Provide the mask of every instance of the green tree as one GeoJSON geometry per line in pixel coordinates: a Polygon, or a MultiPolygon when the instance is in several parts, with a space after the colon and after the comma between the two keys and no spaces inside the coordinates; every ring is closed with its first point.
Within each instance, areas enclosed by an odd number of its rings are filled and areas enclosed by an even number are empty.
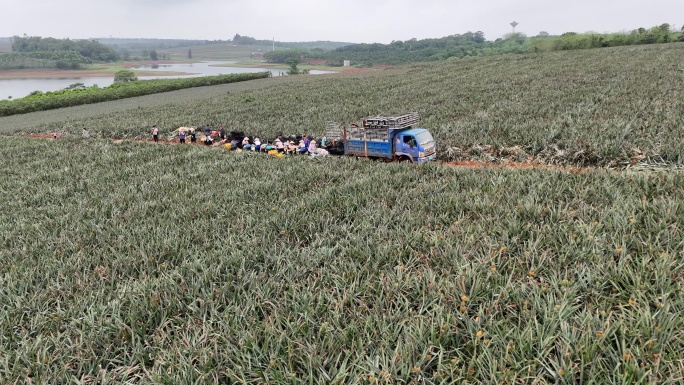
{"type": "Polygon", "coordinates": [[[114,79],[114,83],[123,83],[128,82],[137,81],[138,79],[132,70],[121,70],[117,72],[116,71],[114,79]]]}
{"type": "Polygon", "coordinates": [[[287,62],[290,67],[289,71],[288,69],[288,74],[291,75],[296,75],[300,74],[300,72],[297,66],[300,63],[299,60],[293,59],[287,62]]]}
{"type": "Polygon", "coordinates": [[[158,59],[158,52],[157,54],[156,50],[152,50],[151,52],[150,50],[150,57],[152,61],[157,61],[158,59]]]}
{"type": "Polygon", "coordinates": [[[74,83],[63,89],[68,90],[83,90],[87,88],[85,87],[84,83],[74,83]]]}
{"type": "Polygon", "coordinates": [[[300,62],[307,59],[309,55],[307,51],[303,49],[289,49],[285,50],[269,51],[263,55],[267,62],[272,63],[288,63],[293,60],[300,62]]]}

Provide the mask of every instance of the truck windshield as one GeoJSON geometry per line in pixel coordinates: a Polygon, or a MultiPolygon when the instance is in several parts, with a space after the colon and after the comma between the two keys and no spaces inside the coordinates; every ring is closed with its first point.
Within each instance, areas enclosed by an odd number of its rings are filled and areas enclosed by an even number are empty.
{"type": "Polygon", "coordinates": [[[430,132],[429,131],[425,131],[416,135],[417,142],[421,145],[425,145],[435,141],[434,140],[430,132]]]}

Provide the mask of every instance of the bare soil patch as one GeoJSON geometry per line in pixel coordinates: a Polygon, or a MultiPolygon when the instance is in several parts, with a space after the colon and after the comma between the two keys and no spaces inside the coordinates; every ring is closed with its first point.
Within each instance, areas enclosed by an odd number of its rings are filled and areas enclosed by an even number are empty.
{"type": "Polygon", "coordinates": [[[516,162],[512,161],[496,162],[472,161],[455,161],[451,162],[444,162],[447,164],[454,167],[465,168],[500,168],[526,170],[533,169],[554,170],[567,171],[573,173],[584,173],[594,169],[589,167],[559,166],[533,162],[516,162]]]}
{"type": "Polygon", "coordinates": [[[341,73],[347,73],[345,74],[354,73],[363,73],[370,72],[374,70],[373,68],[363,68],[349,67],[342,70],[341,73]]]}

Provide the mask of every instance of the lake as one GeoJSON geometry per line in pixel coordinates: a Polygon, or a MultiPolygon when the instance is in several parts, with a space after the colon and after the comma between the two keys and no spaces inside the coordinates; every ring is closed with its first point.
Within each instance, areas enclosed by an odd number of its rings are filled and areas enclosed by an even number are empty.
{"type": "MultiPolygon", "coordinates": [[[[218,75],[236,73],[249,73],[269,71],[275,76],[287,73],[285,69],[248,68],[238,67],[218,67],[217,64],[228,64],[232,62],[218,61],[208,61],[197,63],[165,64],[151,66],[147,65],[131,69],[135,71],[148,71],[159,72],[160,76],[139,76],[140,80],[166,78],[182,78],[218,75]],[[188,75],[163,75],[164,72],[181,72],[188,73],[188,75]]],[[[113,84],[113,76],[111,77],[70,77],[46,79],[22,79],[0,80],[0,99],[6,99],[10,96],[14,99],[24,97],[37,90],[44,92],[60,90],[65,88],[74,83],[82,83],[86,86],[97,85],[103,87],[113,84]]],[[[312,70],[311,75],[331,73],[334,71],[326,71],[312,70]]],[[[74,70],[74,74],[79,73],[74,70]]]]}

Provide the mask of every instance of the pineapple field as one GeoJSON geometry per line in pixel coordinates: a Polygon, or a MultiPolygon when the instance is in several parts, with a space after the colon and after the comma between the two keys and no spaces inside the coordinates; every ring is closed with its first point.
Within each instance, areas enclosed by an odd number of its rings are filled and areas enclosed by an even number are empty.
{"type": "Polygon", "coordinates": [[[145,136],[152,123],[169,133],[181,126],[224,125],[228,128],[263,137],[275,136],[277,132],[321,134],[326,120],[351,123],[365,116],[419,111],[423,118],[422,125],[431,130],[437,139],[442,160],[513,158],[517,160],[533,159],[546,163],[619,167],[641,161],[674,164],[684,164],[684,135],[681,128],[684,124],[684,68],[681,63],[684,44],[673,43],[659,46],[639,46],[526,55],[517,55],[464,59],[374,71],[368,73],[278,77],[239,84],[192,89],[98,104],[0,118],[0,127],[6,131],[79,133],[83,126],[102,136],[128,138],[145,136]]]}
{"type": "Polygon", "coordinates": [[[684,188],[682,128],[682,45],[650,46],[457,60],[355,74],[278,77],[0,118],[1,191],[6,206],[0,213],[0,383],[61,384],[407,384],[496,383],[573,384],[678,384],[684,382],[684,188]],[[281,132],[320,135],[327,119],[353,123],[362,116],[418,110],[437,141],[443,161],[509,159],[550,165],[522,169],[453,167],[443,162],[419,165],[338,158],[276,157],[195,145],[157,144],[115,139],[149,139],[149,126],[157,124],[165,136],[181,126],[210,124],[266,137],[281,132]],[[669,165],[658,172],[634,171],[636,163],[669,165]],[[60,140],[26,138],[54,132],[59,132],[60,140]],[[81,139],[82,128],[89,128],[92,138],[81,139]],[[593,166],[564,168],[552,165],[593,166]]]}
{"type": "Polygon", "coordinates": [[[0,214],[0,375],[6,383],[443,383],[681,383],[684,342],[682,323],[684,275],[683,249],[684,175],[680,173],[621,173],[597,170],[585,173],[546,170],[460,169],[437,164],[417,166],[331,158],[313,161],[305,157],[273,158],[249,152],[214,151],[198,146],[72,139],[53,141],[5,137],[0,144],[5,165],[0,185],[7,207],[0,214]]]}

